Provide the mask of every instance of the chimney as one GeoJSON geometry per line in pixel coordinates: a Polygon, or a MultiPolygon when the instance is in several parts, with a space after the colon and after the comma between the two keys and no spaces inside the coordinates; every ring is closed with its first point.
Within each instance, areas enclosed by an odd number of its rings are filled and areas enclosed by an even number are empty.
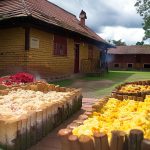
{"type": "Polygon", "coordinates": [[[85,19],[87,19],[86,12],[85,12],[82,10],[79,16],[80,20],[80,24],[81,26],[85,26],[85,19]]]}

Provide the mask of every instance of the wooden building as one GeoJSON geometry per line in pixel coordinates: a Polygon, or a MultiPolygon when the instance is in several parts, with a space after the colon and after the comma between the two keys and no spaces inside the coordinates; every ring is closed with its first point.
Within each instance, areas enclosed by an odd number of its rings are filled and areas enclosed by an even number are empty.
{"type": "Polygon", "coordinates": [[[136,70],[149,70],[150,68],[150,45],[144,45],[138,46],[140,45],[137,45],[133,46],[119,46],[115,48],[109,48],[107,57],[108,65],[109,69],[113,69],[118,70],[118,69],[127,70],[135,69],[136,70]]]}
{"type": "Polygon", "coordinates": [[[93,72],[100,68],[100,59],[101,51],[105,50],[111,46],[89,28],[85,25],[86,13],[82,10],[79,16],[80,20],[77,19],[75,15],[72,14],[50,2],[46,0],[2,0],[0,3],[0,75],[6,74],[10,74],[15,72],[22,71],[30,72],[43,77],[50,76],[65,75],[82,72],[93,72]]]}

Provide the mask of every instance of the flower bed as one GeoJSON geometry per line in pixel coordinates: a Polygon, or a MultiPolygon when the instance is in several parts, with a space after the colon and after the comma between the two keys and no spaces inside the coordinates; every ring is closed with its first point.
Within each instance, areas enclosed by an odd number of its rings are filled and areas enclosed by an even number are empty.
{"type": "Polygon", "coordinates": [[[146,95],[149,95],[150,93],[150,80],[146,80],[148,81],[141,81],[131,82],[125,83],[116,87],[115,90],[112,91],[112,97],[122,100],[124,99],[128,99],[142,101],[145,99],[146,95]]]}
{"type": "Polygon", "coordinates": [[[87,112],[79,117],[79,118],[69,125],[68,125],[66,129],[61,129],[58,134],[61,137],[62,149],[67,150],[73,149],[78,150],[135,150],[150,150],[150,97],[148,94],[145,99],[141,102],[140,99],[133,100],[129,99],[119,99],[111,97],[106,97],[100,100],[92,106],[93,110],[91,112],[87,112]]]}
{"type": "Polygon", "coordinates": [[[0,89],[3,89],[11,87],[17,85],[21,84],[30,83],[34,81],[34,76],[30,74],[22,72],[12,75],[3,77],[0,78],[0,89]]]}
{"type": "Polygon", "coordinates": [[[73,89],[56,86],[52,84],[48,84],[44,82],[35,82],[22,85],[17,85],[5,90],[0,90],[0,117],[1,115],[0,122],[0,148],[6,149],[17,150],[26,149],[37,142],[43,137],[48,134],[51,130],[57,126],[65,120],[75,112],[81,108],[82,102],[82,97],[80,89],[73,89]]]}

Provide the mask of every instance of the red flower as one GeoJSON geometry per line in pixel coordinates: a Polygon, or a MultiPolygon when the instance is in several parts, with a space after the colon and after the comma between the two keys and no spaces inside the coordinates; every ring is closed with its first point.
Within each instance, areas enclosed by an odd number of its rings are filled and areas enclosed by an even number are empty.
{"type": "Polygon", "coordinates": [[[3,85],[9,86],[14,84],[27,83],[35,81],[34,80],[34,76],[28,73],[20,72],[22,73],[17,73],[17,74],[6,77],[0,78],[0,84],[5,84],[3,85]]]}

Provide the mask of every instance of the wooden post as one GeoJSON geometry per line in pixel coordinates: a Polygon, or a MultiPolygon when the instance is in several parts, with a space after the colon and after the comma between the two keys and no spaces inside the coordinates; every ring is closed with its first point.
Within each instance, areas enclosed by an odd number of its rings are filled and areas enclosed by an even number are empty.
{"type": "Polygon", "coordinates": [[[114,93],[112,93],[111,96],[113,98],[117,98],[117,96],[116,92],[114,93]]]}
{"type": "Polygon", "coordinates": [[[143,139],[143,131],[136,129],[134,129],[130,131],[129,138],[129,150],[141,150],[141,143],[143,139]]]}
{"type": "Polygon", "coordinates": [[[17,140],[16,142],[17,136],[17,132],[18,124],[17,126],[18,122],[16,121],[11,121],[5,124],[6,128],[6,135],[5,133],[7,145],[7,150],[16,150],[16,148],[17,144],[16,146],[17,142],[16,144],[17,140]]]}
{"type": "Polygon", "coordinates": [[[31,122],[30,117],[28,117],[27,122],[27,147],[28,149],[31,145],[31,138],[30,134],[31,130],[31,122]]]}
{"type": "Polygon", "coordinates": [[[61,140],[61,150],[70,150],[70,146],[71,148],[68,138],[70,134],[71,136],[71,130],[69,129],[61,129],[60,131],[59,129],[58,135],[60,136],[61,140]]]}
{"type": "Polygon", "coordinates": [[[110,144],[110,150],[123,150],[124,147],[125,137],[126,134],[122,131],[121,131],[116,130],[112,131],[112,136],[110,144]]]}
{"type": "Polygon", "coordinates": [[[133,100],[133,96],[128,96],[129,101],[130,100],[133,100]]]}
{"type": "Polygon", "coordinates": [[[37,136],[36,133],[36,112],[31,112],[30,117],[30,129],[31,127],[30,132],[30,144],[33,145],[36,143],[37,136]]]}
{"type": "Polygon", "coordinates": [[[92,111],[87,111],[83,114],[86,115],[89,117],[91,117],[93,113],[92,111]]]}
{"type": "Polygon", "coordinates": [[[16,150],[20,150],[21,148],[22,143],[21,142],[21,134],[22,122],[23,121],[19,120],[17,122],[17,133],[16,146],[16,150]]]}
{"type": "Polygon", "coordinates": [[[137,97],[137,101],[143,101],[144,100],[143,97],[137,97]]]}
{"type": "Polygon", "coordinates": [[[41,140],[42,138],[42,132],[43,126],[42,128],[43,124],[42,123],[43,119],[42,121],[43,117],[43,112],[44,111],[40,110],[36,112],[36,134],[37,138],[36,136],[37,141],[41,140]]]}
{"type": "Polygon", "coordinates": [[[127,100],[128,99],[128,95],[123,95],[123,99],[127,100]]]}
{"type": "Polygon", "coordinates": [[[109,150],[108,138],[107,134],[98,132],[94,132],[95,147],[95,150],[109,150]]]}
{"type": "Polygon", "coordinates": [[[67,128],[72,130],[77,127],[78,127],[78,124],[73,122],[74,123],[69,124],[67,127],[67,128]]]}
{"type": "Polygon", "coordinates": [[[144,139],[141,144],[141,150],[150,150],[150,140],[146,139],[144,139]]]}
{"type": "MultiPolygon", "coordinates": [[[[1,144],[0,142],[0,147],[2,150],[5,149],[3,150],[7,149],[7,137],[6,135],[7,131],[6,133],[7,129],[6,131],[7,127],[5,123],[5,121],[1,120],[0,121],[0,138],[1,144]]],[[[18,130],[18,129],[17,128],[17,130],[18,130]]]]}
{"type": "Polygon", "coordinates": [[[122,101],[123,99],[123,95],[117,94],[117,99],[122,101]]]}
{"type": "Polygon", "coordinates": [[[80,115],[78,119],[80,120],[84,120],[88,119],[88,116],[86,115],[80,115]]]}
{"type": "Polygon", "coordinates": [[[68,138],[68,139],[70,143],[70,150],[81,150],[78,137],[74,135],[70,135],[68,138]]]}
{"type": "Polygon", "coordinates": [[[46,132],[47,134],[52,130],[53,126],[53,119],[52,115],[53,117],[52,112],[52,107],[53,109],[52,105],[49,105],[47,108],[47,118],[46,129],[47,127],[46,132]]]}
{"type": "Polygon", "coordinates": [[[28,119],[25,117],[21,119],[21,126],[22,124],[21,129],[21,150],[25,150],[27,145],[27,123],[28,119]]]}
{"type": "Polygon", "coordinates": [[[43,128],[42,130],[43,134],[42,132],[43,136],[44,137],[47,133],[46,126],[47,128],[46,124],[48,123],[47,116],[47,107],[46,107],[44,109],[43,107],[43,112],[42,116],[43,114],[42,118],[43,116],[42,120],[42,124],[43,124],[42,128],[43,128]]]}
{"type": "Polygon", "coordinates": [[[80,144],[81,150],[94,150],[94,145],[93,141],[90,137],[85,135],[81,135],[79,138],[79,142],[80,144]]]}
{"type": "Polygon", "coordinates": [[[73,123],[76,123],[78,126],[83,124],[84,121],[82,120],[74,120],[73,123]]]}
{"type": "Polygon", "coordinates": [[[136,96],[135,96],[133,96],[133,100],[135,100],[136,102],[137,98],[136,96]]]}

